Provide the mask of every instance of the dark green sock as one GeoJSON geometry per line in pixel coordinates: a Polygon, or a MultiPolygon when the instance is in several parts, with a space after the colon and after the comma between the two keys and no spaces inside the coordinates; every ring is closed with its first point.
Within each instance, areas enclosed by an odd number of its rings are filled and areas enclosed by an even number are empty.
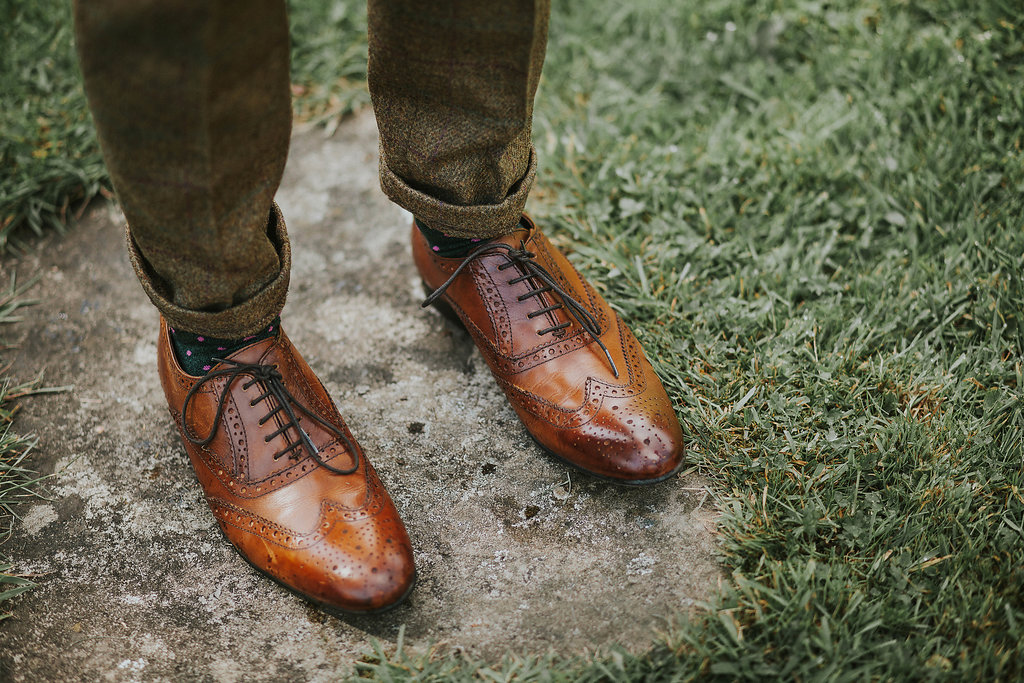
{"type": "Polygon", "coordinates": [[[423,223],[420,219],[416,219],[416,225],[427,240],[432,250],[440,256],[448,258],[465,256],[474,248],[487,241],[480,238],[461,238],[447,236],[442,232],[429,227],[423,223]]]}
{"type": "Polygon", "coordinates": [[[269,326],[257,333],[240,339],[225,339],[171,329],[171,338],[178,361],[186,373],[193,376],[201,376],[210,370],[215,363],[214,358],[224,358],[246,346],[275,335],[280,324],[280,316],[276,316],[269,326]]]}

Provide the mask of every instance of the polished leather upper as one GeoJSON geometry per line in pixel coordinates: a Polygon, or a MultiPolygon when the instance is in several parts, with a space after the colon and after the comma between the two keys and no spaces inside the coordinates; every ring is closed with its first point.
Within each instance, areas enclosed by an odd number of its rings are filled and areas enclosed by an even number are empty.
{"type": "MultiPolygon", "coordinates": [[[[555,291],[531,295],[539,286],[534,277],[510,283],[527,272],[500,249],[478,255],[449,285],[442,296],[468,330],[527,430],[548,451],[599,476],[632,483],[648,483],[667,477],[680,466],[684,448],[680,425],[661,383],[634,336],[599,295],[537,229],[526,217],[517,232],[490,242],[500,242],[532,253],[534,258],[572,298],[579,302],[599,325],[599,337],[612,359],[569,311],[555,291]]],[[[414,224],[412,235],[414,261],[428,289],[442,287],[464,259],[437,257],[414,224]]]]}
{"type": "MultiPolygon", "coordinates": [[[[357,463],[344,440],[298,410],[299,423],[318,453],[320,461],[302,447],[280,454],[300,436],[281,410],[260,424],[279,402],[273,395],[257,401],[266,392],[262,383],[243,373],[234,378],[214,377],[202,382],[182,415],[186,394],[201,379],[184,374],[172,352],[166,323],[162,320],[158,348],[159,375],[175,422],[181,431],[184,423],[191,437],[213,435],[206,445],[191,442],[183,430],[184,443],[209,504],[226,537],[250,563],[292,589],[330,607],[351,612],[374,611],[394,604],[407,594],[414,580],[413,556],[408,535],[391,500],[368,460],[360,451],[357,463]],[[325,465],[344,471],[358,465],[350,475],[331,472],[325,465]],[[224,391],[220,420],[214,420],[224,391]]],[[[287,391],[305,408],[338,429],[359,449],[322,384],[280,329],[275,337],[254,343],[228,357],[234,362],[276,366],[287,391]]]]}

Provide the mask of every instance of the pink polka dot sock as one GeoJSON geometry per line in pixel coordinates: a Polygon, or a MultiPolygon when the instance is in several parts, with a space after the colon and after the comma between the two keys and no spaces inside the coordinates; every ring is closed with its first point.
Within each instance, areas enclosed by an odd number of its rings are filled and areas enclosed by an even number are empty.
{"type": "Polygon", "coordinates": [[[277,316],[267,327],[255,334],[239,339],[217,338],[191,332],[171,329],[171,340],[179,363],[187,374],[195,376],[202,376],[218,363],[215,359],[224,358],[249,345],[275,335],[280,327],[280,316],[277,316]]]}
{"type": "Polygon", "coordinates": [[[487,241],[479,238],[472,238],[468,239],[448,236],[441,231],[430,228],[419,219],[416,219],[416,225],[427,240],[433,251],[440,256],[448,258],[462,257],[466,255],[473,249],[487,241]]]}

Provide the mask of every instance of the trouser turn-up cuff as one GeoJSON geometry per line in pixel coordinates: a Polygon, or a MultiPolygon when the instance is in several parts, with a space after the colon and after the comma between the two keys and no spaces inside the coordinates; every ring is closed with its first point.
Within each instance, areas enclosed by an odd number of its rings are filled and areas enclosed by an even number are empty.
{"type": "Polygon", "coordinates": [[[286,299],[290,275],[291,261],[290,246],[283,217],[278,206],[274,202],[268,219],[267,234],[279,256],[280,270],[267,284],[246,300],[223,310],[213,311],[187,309],[174,303],[168,286],[146,261],[128,228],[126,232],[130,259],[145,292],[172,328],[223,338],[241,338],[265,328],[282,311],[286,299]]]}
{"type": "Polygon", "coordinates": [[[535,179],[537,168],[536,151],[531,147],[528,166],[525,175],[511,187],[509,193],[501,203],[461,206],[445,202],[412,187],[389,168],[383,148],[380,157],[380,177],[382,190],[390,199],[410,212],[429,226],[452,237],[490,239],[513,232],[520,221],[528,196],[535,179]]]}

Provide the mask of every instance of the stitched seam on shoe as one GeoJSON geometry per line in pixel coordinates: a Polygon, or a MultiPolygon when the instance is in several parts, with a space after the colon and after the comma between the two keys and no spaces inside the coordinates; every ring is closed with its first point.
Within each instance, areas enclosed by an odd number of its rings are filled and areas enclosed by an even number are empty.
{"type": "Polygon", "coordinates": [[[591,342],[584,337],[584,331],[580,330],[567,338],[537,347],[535,351],[530,354],[519,357],[510,357],[500,352],[495,345],[466,314],[463,308],[445,294],[443,299],[458,313],[468,332],[473,338],[481,353],[490,365],[495,366],[495,371],[510,375],[518,374],[529,370],[548,361],[555,359],[584,347],[591,342]],[[544,355],[544,351],[551,346],[565,343],[567,348],[556,354],[549,357],[544,355]],[[520,368],[514,366],[521,359],[525,361],[524,367],[520,368]]]}
{"type": "Polygon", "coordinates": [[[591,407],[591,380],[587,379],[587,386],[584,392],[585,400],[579,407],[572,409],[563,408],[545,399],[525,390],[509,381],[497,378],[498,383],[506,393],[508,399],[513,405],[520,406],[530,414],[533,418],[559,429],[574,429],[586,425],[596,417],[604,400],[604,396],[599,396],[599,401],[596,407],[591,407]]]}
{"type": "MultiPolygon", "coordinates": [[[[491,348],[495,358],[512,364],[531,357],[538,362],[521,369],[508,368],[508,372],[515,373],[527,370],[548,359],[541,357],[545,350],[562,343],[571,342],[585,334],[584,330],[580,329],[570,335],[531,347],[518,355],[502,352],[499,342],[491,342],[478,326],[473,324],[474,328],[481,332],[481,339],[491,348]]],[[[474,277],[474,285],[487,313],[496,340],[500,340],[500,334],[494,323],[487,297],[481,289],[481,278],[485,278],[496,291],[502,291],[502,286],[497,283],[492,272],[486,266],[482,259],[478,268],[476,263],[471,270],[474,277]]],[[[511,315],[503,298],[499,295],[495,298],[500,302],[505,321],[508,325],[509,339],[512,340],[511,315]]],[[[461,313],[460,317],[465,325],[468,319],[464,309],[453,302],[446,293],[444,297],[446,302],[461,313]]],[[[553,357],[557,357],[581,347],[575,347],[553,357]]]]}
{"type": "MultiPolygon", "coordinates": [[[[611,388],[626,388],[634,381],[638,381],[640,385],[640,391],[644,391],[645,383],[642,372],[638,372],[636,364],[639,360],[638,349],[634,348],[635,342],[629,341],[632,336],[619,318],[615,316],[616,327],[628,373],[628,377],[623,383],[615,384],[603,380],[599,382],[611,388]]],[[[514,361],[504,357],[493,358],[493,363],[499,366],[498,370],[508,375],[514,375],[531,369],[584,347],[593,342],[588,338],[571,339],[566,343],[567,348],[550,357],[546,357],[542,351],[538,351],[528,362],[529,364],[521,368],[510,367],[514,361]]]]}
{"type": "Polygon", "coordinates": [[[339,523],[364,521],[372,518],[383,512],[384,506],[379,496],[375,496],[367,503],[376,503],[376,509],[370,510],[369,505],[357,510],[348,510],[332,502],[323,501],[314,531],[304,533],[295,532],[282,525],[222,499],[206,499],[216,519],[227,525],[251,534],[267,542],[289,549],[310,549],[321,543],[339,523]],[[309,539],[308,544],[288,544],[261,533],[253,527],[244,526],[223,517],[220,511],[226,509],[232,511],[238,516],[270,528],[292,538],[309,539]],[[329,524],[328,528],[323,528],[325,521],[329,524]]]}
{"type": "MultiPolygon", "coordinates": [[[[479,346],[482,342],[487,347],[494,362],[507,366],[502,370],[510,375],[528,370],[550,359],[542,356],[547,348],[564,343],[576,343],[576,340],[585,334],[584,330],[579,329],[571,335],[537,346],[532,347],[517,357],[502,351],[499,344],[490,340],[477,324],[473,322],[464,309],[446,292],[442,298],[458,315],[479,346]],[[531,364],[519,369],[511,366],[532,356],[531,364]],[[475,330],[477,335],[471,334],[475,330]]],[[[481,290],[478,276],[485,276],[492,286],[501,291],[491,273],[480,261],[480,267],[471,268],[474,280],[474,284],[490,323],[495,340],[500,339],[500,334],[495,327],[491,310],[487,303],[487,298],[481,290]]],[[[509,323],[509,338],[512,339],[511,326],[511,316],[503,299],[498,296],[506,319],[509,323]]],[[[445,270],[439,257],[430,255],[431,260],[438,269],[445,270]]],[[[567,349],[551,358],[555,358],[582,347],[585,343],[567,349]]],[[[455,270],[453,266],[447,270],[455,270]]],[[[480,348],[485,357],[484,349],[480,348]]]]}
{"type": "MultiPolygon", "coordinates": [[[[558,339],[552,339],[546,343],[534,346],[518,355],[502,352],[499,346],[485,339],[494,351],[495,359],[509,365],[515,364],[522,360],[530,359],[534,363],[520,369],[508,367],[507,372],[511,374],[525,371],[551,358],[542,357],[547,349],[557,345],[574,343],[577,339],[586,333],[580,328],[572,334],[558,339]]],[[[497,296],[502,306],[506,321],[509,321],[509,338],[512,339],[511,322],[511,316],[503,298],[497,296]]],[[[492,286],[500,291],[501,287],[496,283],[492,273],[481,267],[480,274],[487,277],[492,286]]],[[[550,357],[555,358],[582,347],[584,343],[550,357]]],[[[477,288],[485,305],[485,309],[490,311],[486,298],[480,290],[478,284],[477,288]]],[[[510,340],[510,348],[513,346],[510,340]]]]}
{"type": "MultiPolygon", "coordinates": [[[[593,340],[582,339],[582,343],[578,343],[586,332],[580,327],[574,333],[534,347],[518,356],[505,356],[512,364],[530,357],[530,364],[521,369],[509,368],[509,373],[523,372],[551,359],[560,357],[585,346],[593,340]],[[544,353],[547,349],[560,344],[573,344],[572,348],[566,348],[562,352],[548,358],[544,353]]],[[[542,258],[548,272],[553,273],[568,292],[579,295],[578,290],[562,272],[561,267],[551,254],[554,248],[547,239],[541,239],[542,235],[539,231],[534,233],[528,241],[537,247],[536,254],[542,258]]],[[[590,304],[590,311],[598,320],[600,326],[604,327],[608,321],[604,308],[597,303],[596,294],[585,280],[566,258],[565,262],[584,286],[584,294],[590,304]]]]}
{"type": "Polygon", "coordinates": [[[336,412],[336,407],[325,405],[316,392],[305,377],[305,373],[301,371],[299,365],[290,349],[285,354],[283,348],[279,353],[281,360],[287,362],[292,372],[291,376],[299,379],[305,390],[300,393],[305,398],[310,401],[311,405],[321,417],[329,421],[337,417],[340,419],[340,414],[336,416],[332,412],[336,412]]]}
{"type": "Polygon", "coordinates": [[[188,455],[193,449],[197,452],[197,456],[210,471],[212,475],[222,483],[226,485],[226,481],[235,480],[234,474],[228,477],[218,476],[216,473],[218,469],[225,471],[232,469],[235,465],[236,460],[231,458],[231,465],[223,465],[218,462],[218,456],[212,451],[205,446],[201,446],[188,442],[184,435],[183,422],[183,416],[180,411],[175,410],[169,407],[168,410],[182,438],[182,444],[188,455]]]}
{"type": "MultiPolygon", "coordinates": [[[[560,255],[583,287],[583,293],[587,298],[590,304],[590,312],[596,315],[600,326],[604,328],[609,321],[605,311],[605,306],[599,305],[599,296],[590,284],[579,272],[567,257],[560,255]]],[[[543,234],[538,232],[529,240],[541,248],[536,252],[543,256],[547,264],[549,272],[561,274],[561,270],[551,252],[559,253],[547,239],[540,239],[543,234]]],[[[562,276],[562,282],[567,285],[566,289],[578,294],[577,289],[570,284],[568,278],[562,276]]]]}
{"type": "MultiPolygon", "coordinates": [[[[219,464],[215,453],[207,447],[188,443],[184,435],[179,411],[169,410],[182,436],[183,444],[187,453],[193,448],[197,453],[199,458],[214,477],[235,496],[246,499],[252,499],[266,495],[286,485],[294,482],[316,471],[317,467],[310,468],[305,472],[299,471],[298,475],[290,478],[286,476],[288,472],[300,467],[307,460],[312,460],[312,456],[307,456],[290,467],[278,471],[262,480],[255,481],[243,480],[227,472],[227,468],[219,464]],[[252,495],[240,493],[236,486],[253,487],[259,486],[262,490],[257,493],[254,489],[252,495]],[[266,484],[276,478],[281,478],[280,482],[266,484]],[[218,470],[225,471],[223,475],[217,474],[218,470]]],[[[340,442],[335,438],[328,447],[340,442]]],[[[332,455],[328,460],[336,456],[332,455]]]]}
{"type": "Polygon", "coordinates": [[[314,531],[305,533],[294,532],[277,523],[223,500],[207,499],[216,520],[241,531],[249,533],[267,542],[291,550],[309,549],[321,544],[339,520],[330,520],[328,529],[324,530],[322,526],[326,516],[323,503],[314,531]],[[256,524],[270,528],[294,539],[298,538],[308,542],[288,544],[261,533],[254,527],[245,526],[225,518],[224,509],[230,510],[239,517],[252,521],[256,524]]]}
{"type": "MultiPolygon", "coordinates": [[[[227,398],[237,417],[240,425],[239,436],[243,439],[244,443],[241,447],[237,446],[229,424],[224,424],[232,452],[233,470],[234,468],[233,478],[249,480],[249,469],[251,462],[247,430],[242,422],[238,405],[233,395],[229,394],[227,398]],[[244,466],[240,461],[243,457],[244,453],[244,466]]],[[[226,419],[226,417],[222,417],[222,421],[226,419]]]]}
{"type": "MultiPolygon", "coordinates": [[[[314,466],[301,475],[290,479],[286,483],[297,480],[303,476],[309,474],[318,468],[318,464],[311,456],[307,455],[301,459],[296,461],[292,466],[282,469],[259,480],[245,480],[246,486],[253,485],[262,485],[266,482],[280,476],[284,476],[285,473],[300,466],[308,461],[313,460],[314,466]]],[[[331,453],[328,457],[324,457],[324,452],[341,443],[340,439],[335,438],[328,442],[323,449],[319,449],[323,462],[328,462],[338,456],[338,453],[331,453]]],[[[341,448],[341,453],[347,452],[347,449],[341,448]]]]}
{"type": "MultiPolygon", "coordinates": [[[[496,353],[493,344],[472,320],[461,306],[445,293],[441,296],[447,304],[459,315],[460,319],[467,329],[475,339],[479,338],[491,351],[496,353]]],[[[485,350],[481,348],[481,353],[485,350]]]]}
{"type": "MultiPolygon", "coordinates": [[[[505,356],[501,348],[501,336],[496,319],[496,315],[492,312],[489,299],[485,293],[486,287],[482,281],[486,278],[496,292],[500,291],[494,279],[481,262],[479,267],[473,267],[471,271],[473,276],[473,282],[492,327],[496,343],[492,345],[496,353],[505,356]]],[[[513,348],[513,341],[511,318],[507,306],[500,294],[496,294],[496,298],[502,309],[501,321],[508,331],[508,344],[510,352],[513,348]]]]}
{"type": "MultiPolygon", "coordinates": [[[[496,342],[492,342],[461,306],[445,292],[443,299],[459,316],[484,356],[504,374],[513,375],[530,370],[546,362],[580,349],[594,341],[585,337],[585,331],[581,328],[572,334],[531,348],[517,356],[504,353],[496,342]],[[565,349],[550,356],[546,356],[547,349],[565,344],[565,349]],[[515,366],[521,361],[525,364],[522,368],[515,366]]],[[[500,289],[487,267],[472,268],[476,292],[483,304],[495,338],[500,340],[500,335],[494,324],[487,298],[481,290],[478,274],[486,275],[492,286],[500,289]]],[[[601,326],[607,324],[608,319],[602,306],[597,305],[596,294],[571,264],[565,261],[584,287],[584,293],[601,326]]],[[[562,273],[549,255],[550,244],[537,239],[538,232],[529,241],[539,246],[538,250],[550,266],[549,271],[562,273]]],[[[511,317],[503,299],[499,297],[506,320],[510,321],[511,317]]],[[[567,289],[576,293],[576,288],[570,285],[568,279],[563,276],[559,280],[568,285],[567,289]]],[[[438,257],[431,255],[431,261],[440,269],[443,264],[438,257]]]]}
{"type": "MultiPolygon", "coordinates": [[[[548,358],[540,358],[544,351],[554,346],[573,341],[577,338],[585,335],[585,331],[577,326],[578,328],[575,333],[558,338],[553,338],[545,343],[534,346],[518,355],[511,355],[505,356],[510,362],[517,362],[532,357],[539,362],[524,368],[521,371],[531,368],[548,358]]],[[[560,354],[551,357],[557,357],[581,347],[575,347],[572,349],[567,349],[560,354]]],[[[489,272],[488,275],[494,281],[489,272]]],[[[550,268],[548,272],[552,272],[550,268]]]]}
{"type": "MultiPolygon", "coordinates": [[[[299,384],[300,395],[305,398],[320,417],[328,421],[336,421],[342,428],[347,430],[345,423],[333,402],[328,405],[321,399],[302,371],[290,345],[277,343],[279,361],[287,364],[291,371],[289,377],[296,378],[295,383],[299,384]]],[[[247,483],[256,484],[261,484],[300,465],[312,456],[307,456],[295,462],[294,466],[267,476],[261,480],[252,480],[246,479],[247,483]]],[[[340,442],[336,437],[330,441],[320,450],[321,454],[340,442]]],[[[335,453],[326,458],[321,456],[322,462],[329,462],[341,453],[345,453],[348,449],[342,449],[339,453],[335,453]]],[[[261,358],[265,358],[274,347],[273,344],[261,358]]],[[[326,396],[327,390],[320,382],[320,387],[326,396]]],[[[301,477],[297,477],[290,480],[294,481],[301,477]]]]}
{"type": "MultiPolygon", "coordinates": [[[[641,359],[636,355],[640,351],[632,345],[636,342],[628,341],[623,346],[628,376],[626,383],[619,385],[613,385],[601,380],[590,378],[586,379],[583,402],[576,408],[563,408],[532,392],[528,391],[508,380],[496,376],[497,383],[506,391],[510,401],[521,406],[537,419],[558,428],[565,429],[577,428],[590,422],[598,413],[606,398],[624,399],[642,395],[647,389],[646,379],[637,364],[641,359]],[[596,407],[591,407],[594,398],[599,399],[596,407]],[[616,389],[628,389],[621,394],[617,394],[616,389]],[[555,419],[556,415],[564,416],[561,420],[555,419]]],[[[624,324],[617,320],[620,337],[624,340],[630,339],[623,335],[624,324]]]]}

